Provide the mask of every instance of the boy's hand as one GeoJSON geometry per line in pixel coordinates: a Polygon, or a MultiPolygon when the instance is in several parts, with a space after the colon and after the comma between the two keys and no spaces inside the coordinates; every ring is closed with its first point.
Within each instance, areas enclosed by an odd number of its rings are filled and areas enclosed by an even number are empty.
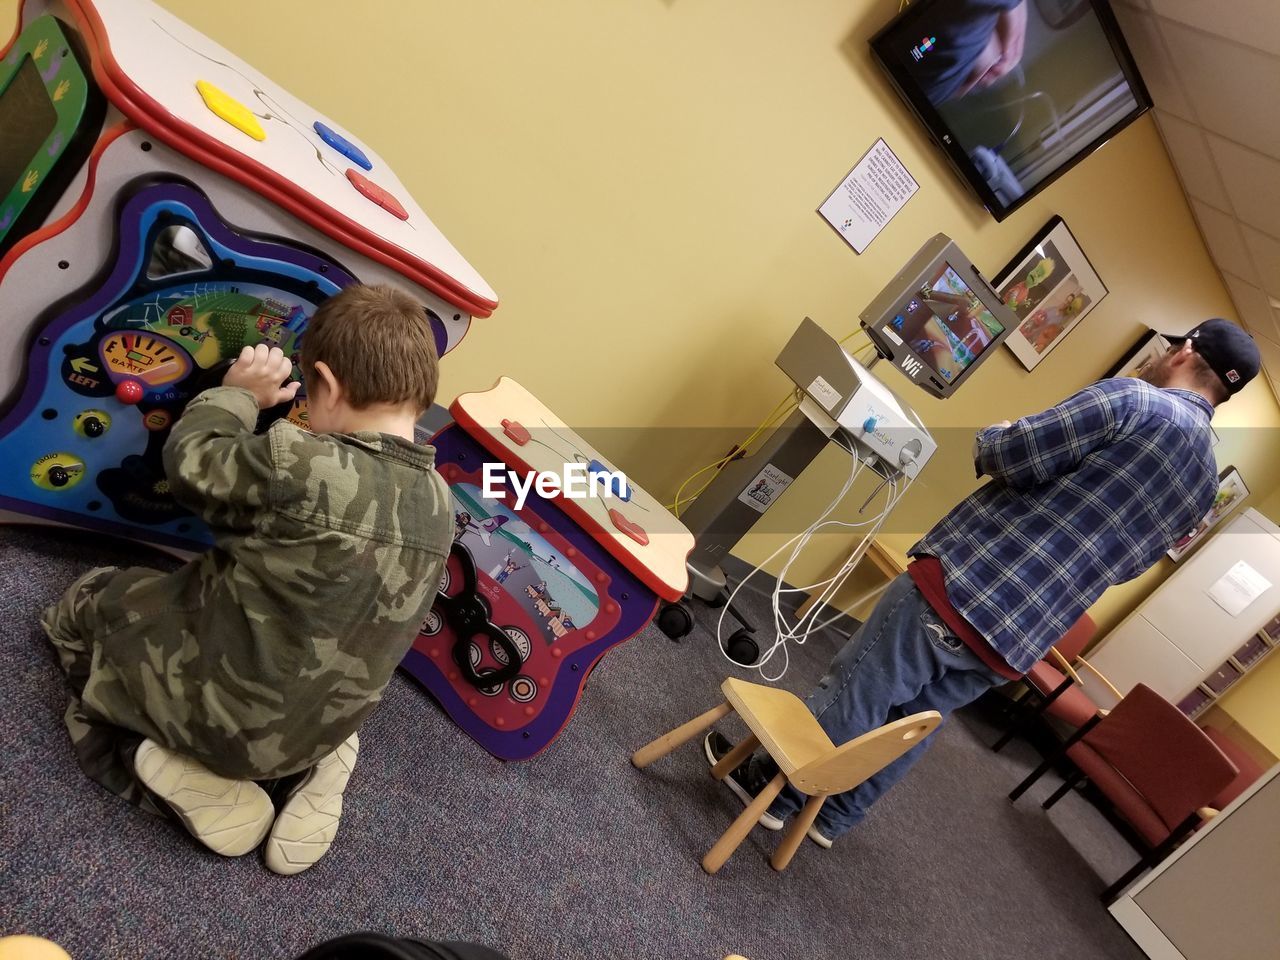
{"type": "Polygon", "coordinates": [[[292,364],[279,347],[268,348],[265,344],[260,343],[255,346],[245,346],[223,379],[223,385],[248,389],[254,396],[260,409],[264,410],[293,399],[301,385],[298,381],[284,382],[292,373],[292,364]]]}

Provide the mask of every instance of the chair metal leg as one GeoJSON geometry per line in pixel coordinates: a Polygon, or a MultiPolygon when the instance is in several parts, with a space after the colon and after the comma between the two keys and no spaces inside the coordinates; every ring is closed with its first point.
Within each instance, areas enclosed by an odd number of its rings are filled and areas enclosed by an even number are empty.
{"type": "Polygon", "coordinates": [[[636,751],[631,759],[634,766],[642,768],[661,758],[705,731],[733,710],[730,704],[725,702],[661,736],[636,751]]]}
{"type": "Polygon", "coordinates": [[[1061,799],[1078,783],[1084,778],[1083,772],[1078,769],[1071,772],[1064,780],[1062,784],[1047,800],[1042,803],[1042,808],[1048,810],[1061,799]]]}
{"type": "Polygon", "coordinates": [[[707,873],[712,874],[717,872],[742,842],[761,816],[781,791],[786,782],[785,776],[780,771],[731,825],[702,860],[702,866],[707,873]]]}
{"type": "Polygon", "coordinates": [[[991,748],[993,752],[1000,752],[1014,737],[1020,730],[1022,726],[1020,719],[1015,719],[1003,735],[993,744],[991,748]]]}
{"type": "Polygon", "coordinates": [[[1011,802],[1015,802],[1042,776],[1052,768],[1057,758],[1050,758],[1045,760],[1008,795],[1011,802]]]}
{"type": "Polygon", "coordinates": [[[1040,698],[1039,690],[1024,679],[1023,683],[1026,692],[1023,698],[1011,703],[1007,712],[1008,724],[1006,731],[990,748],[995,752],[1000,752],[1014,737],[1022,728],[1028,716],[1028,712],[1031,708],[1024,702],[1029,698],[1040,698]]]}
{"type": "Polygon", "coordinates": [[[796,852],[807,836],[807,832],[825,802],[826,796],[810,796],[770,858],[770,864],[776,871],[782,871],[788,866],[796,852]]]}
{"type": "Polygon", "coordinates": [[[1011,802],[1015,801],[1037,780],[1068,753],[1066,752],[1094,728],[1101,719],[1100,715],[1095,715],[1079,728],[1062,746],[1056,754],[1046,759],[1008,795],[1011,802]]]}
{"type": "Polygon", "coordinates": [[[1128,871],[1104,891],[1100,899],[1108,907],[1117,900],[1124,889],[1146,870],[1155,867],[1168,856],[1195,827],[1199,822],[1200,818],[1198,814],[1192,814],[1187,818],[1163,841],[1156,847],[1149,851],[1128,871]]]}
{"type": "Polygon", "coordinates": [[[1029,697],[1034,697],[1038,702],[1033,706],[1021,706],[1015,714],[1006,732],[992,747],[993,752],[999,752],[1018,734],[1044,713],[1074,682],[1068,678],[1046,696],[1028,682],[1029,697]]]}
{"type": "Polygon", "coordinates": [[[1138,862],[1101,894],[1101,900],[1106,907],[1112,905],[1120,894],[1130,883],[1151,866],[1148,862],[1146,854],[1138,862]]]}
{"type": "Polygon", "coordinates": [[[735,746],[711,768],[711,775],[718,780],[722,780],[752,754],[760,745],[760,740],[752,734],[735,746]]]}

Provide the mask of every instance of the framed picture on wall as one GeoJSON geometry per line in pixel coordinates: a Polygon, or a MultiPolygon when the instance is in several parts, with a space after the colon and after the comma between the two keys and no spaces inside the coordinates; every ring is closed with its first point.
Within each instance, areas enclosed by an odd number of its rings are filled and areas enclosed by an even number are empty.
{"type": "Polygon", "coordinates": [[[1055,215],[996,278],[995,289],[1021,322],[1004,342],[1029,371],[1033,369],[1087,316],[1109,292],[1063,219],[1055,215]]]}
{"type": "Polygon", "coordinates": [[[1222,470],[1219,476],[1218,492],[1209,511],[1192,532],[1177,542],[1168,552],[1168,556],[1176,562],[1182,558],[1204,539],[1211,530],[1247,498],[1249,491],[1238,470],[1233,466],[1228,466],[1222,470]]]}
{"type": "Polygon", "coordinates": [[[1104,378],[1119,377],[1139,377],[1150,363],[1164,355],[1169,349],[1171,345],[1160,333],[1149,330],[1141,336],[1125,354],[1104,374],[1104,378]]]}

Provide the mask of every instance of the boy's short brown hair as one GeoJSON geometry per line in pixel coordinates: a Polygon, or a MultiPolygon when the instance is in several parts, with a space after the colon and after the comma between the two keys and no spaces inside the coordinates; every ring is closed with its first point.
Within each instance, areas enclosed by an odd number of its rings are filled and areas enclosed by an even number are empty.
{"type": "Polygon", "coordinates": [[[359,410],[375,404],[397,404],[413,402],[422,412],[433,404],[438,386],[438,359],[433,332],[422,304],[404,291],[381,285],[356,285],[346,288],[320,305],[303,334],[299,363],[307,383],[313,382],[315,362],[325,362],[342,386],[351,405],[359,410]]]}

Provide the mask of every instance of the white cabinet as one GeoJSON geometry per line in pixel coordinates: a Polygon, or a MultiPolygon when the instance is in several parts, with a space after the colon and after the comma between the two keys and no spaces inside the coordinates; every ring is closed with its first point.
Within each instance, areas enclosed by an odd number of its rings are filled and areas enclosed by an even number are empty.
{"type": "MultiPolygon", "coordinates": [[[[1231,659],[1280,611],[1280,528],[1251,508],[1229,521],[1088,655],[1088,659],[1125,694],[1139,681],[1174,703],[1185,701],[1202,706],[1225,688],[1222,673],[1231,659]],[[1271,585],[1234,616],[1211,598],[1209,592],[1242,560],[1271,585]]],[[[1114,698],[1085,675],[1087,689],[1099,704],[1113,704],[1114,698]]]]}
{"type": "Polygon", "coordinates": [[[1280,766],[1276,766],[1152,872],[1123,895],[1108,909],[1151,960],[1268,960],[1275,957],[1280,939],[1280,910],[1275,909],[1280,892],[1280,836],[1275,825],[1280,816],[1280,766]]]}

